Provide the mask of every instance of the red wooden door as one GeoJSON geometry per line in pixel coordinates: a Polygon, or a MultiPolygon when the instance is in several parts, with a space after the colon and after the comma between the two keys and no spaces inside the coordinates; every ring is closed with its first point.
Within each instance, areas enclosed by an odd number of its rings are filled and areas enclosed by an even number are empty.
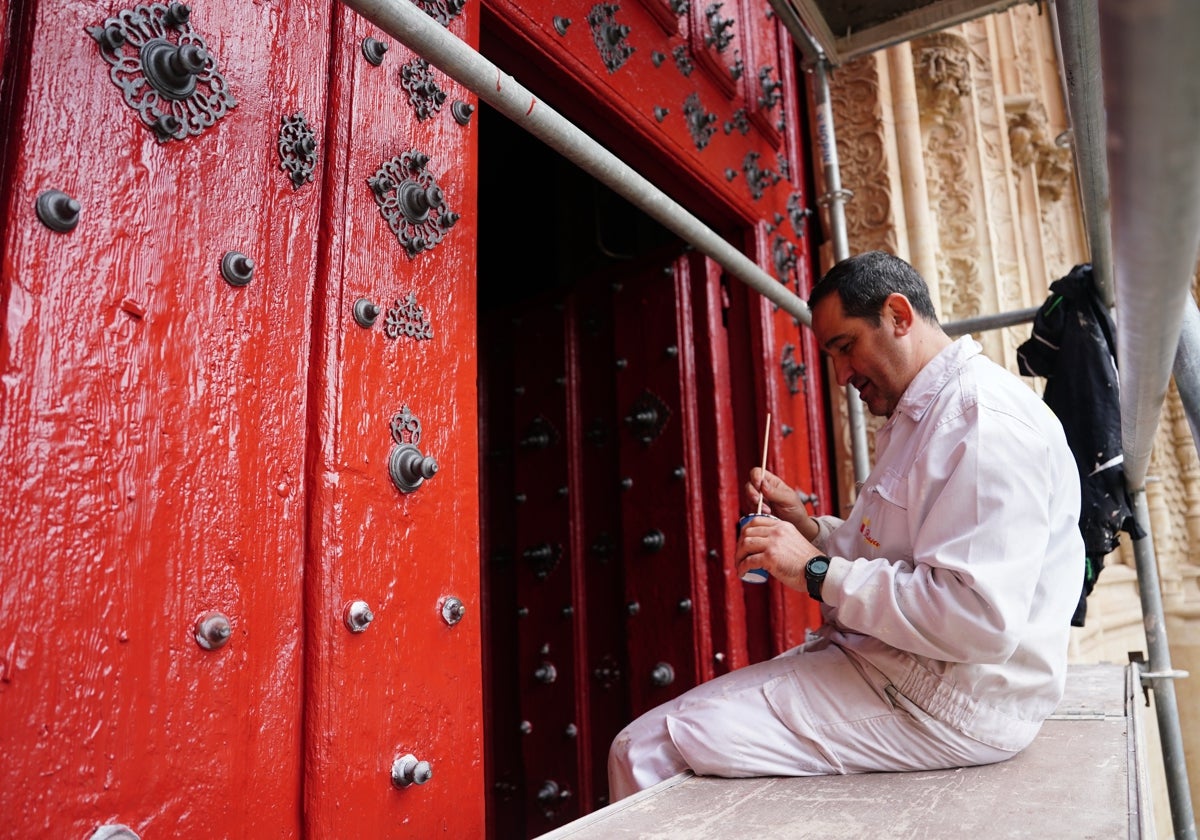
{"type": "Polygon", "coordinates": [[[282,167],[277,143],[284,120],[302,111],[319,128],[324,111],[328,45],[310,33],[328,28],[327,7],[318,5],[302,16],[264,7],[272,26],[248,26],[244,4],[223,0],[194,8],[187,22],[169,18],[165,5],[41,2],[15,4],[21,38],[8,45],[2,258],[3,299],[0,546],[0,808],[11,836],[87,837],[101,825],[124,825],[146,836],[296,836],[301,826],[302,583],[304,579],[306,400],[319,191],[312,183],[296,188],[282,167]],[[147,101],[137,51],[154,40],[177,48],[183,38],[209,55],[191,98],[147,101]]]}
{"type": "MultiPolygon", "coordinates": [[[[306,584],[307,673],[305,779],[308,836],[340,838],[366,827],[371,834],[476,834],[483,822],[475,331],[474,129],[465,109],[466,92],[354,14],[340,7],[335,14],[326,188],[329,204],[320,233],[324,248],[315,316],[321,338],[314,364],[313,429],[320,444],[312,463],[311,561],[306,584]],[[356,601],[366,605],[373,620],[356,633],[346,623],[356,601]],[[355,319],[356,306],[378,308],[373,326],[355,319]],[[372,50],[370,38],[387,46],[378,67],[364,57],[372,50]]],[[[478,17],[468,14],[446,19],[458,36],[474,42],[478,17]]]]}
{"type": "MultiPolygon", "coordinates": [[[[479,632],[474,329],[474,130],[464,92],[393,43],[386,53],[364,39],[388,40],[339,4],[213,2],[191,7],[17,2],[5,46],[3,178],[0,451],[0,753],[0,811],[14,836],[88,836],[101,827],[125,826],[142,836],[344,836],[482,832],[483,816],[479,632]]],[[[467,13],[446,22],[470,41],[478,22],[467,13]]]]}

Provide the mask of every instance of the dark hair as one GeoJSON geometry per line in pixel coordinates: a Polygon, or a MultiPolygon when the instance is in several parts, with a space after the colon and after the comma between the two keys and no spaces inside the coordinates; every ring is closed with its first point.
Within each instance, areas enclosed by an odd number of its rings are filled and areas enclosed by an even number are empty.
{"type": "Polygon", "coordinates": [[[918,315],[935,326],[938,322],[927,285],[918,272],[906,261],[882,251],[871,251],[851,257],[836,264],[819,280],[810,293],[808,304],[811,310],[820,301],[836,291],[841,301],[846,316],[864,319],[877,327],[882,321],[882,308],[887,297],[894,293],[904,294],[918,315]]]}

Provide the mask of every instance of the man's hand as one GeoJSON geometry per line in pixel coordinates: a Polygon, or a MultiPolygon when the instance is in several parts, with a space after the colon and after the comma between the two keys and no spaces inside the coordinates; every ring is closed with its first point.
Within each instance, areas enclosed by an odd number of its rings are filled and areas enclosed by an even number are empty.
{"type": "Polygon", "coordinates": [[[745,486],[745,494],[750,510],[757,510],[760,494],[764,501],[763,512],[768,512],[781,519],[792,524],[806,540],[815,539],[818,533],[817,523],[809,515],[798,493],[781,479],[769,471],[754,466],[751,471],[749,480],[745,486]]]}
{"type": "Polygon", "coordinates": [[[800,534],[799,529],[789,522],[764,516],[749,519],[743,526],[736,548],[735,560],[737,576],[741,576],[751,569],[763,569],[786,585],[801,591],[808,591],[803,570],[808,560],[823,553],[800,534]]]}

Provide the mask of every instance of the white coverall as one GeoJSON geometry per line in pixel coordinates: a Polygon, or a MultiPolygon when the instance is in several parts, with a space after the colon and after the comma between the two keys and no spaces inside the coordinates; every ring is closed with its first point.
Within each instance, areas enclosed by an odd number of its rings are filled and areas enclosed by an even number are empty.
{"type": "Polygon", "coordinates": [[[610,798],[614,801],[690,768],[698,774],[729,777],[814,775],[969,766],[1005,760],[1029,744],[1060,699],[1064,688],[1070,619],[1081,592],[1084,550],[1078,524],[1080,493],[1077,468],[1057,418],[1026,384],[982,355],[980,344],[965,336],[946,348],[919,372],[876,437],[876,462],[847,520],[819,516],[816,545],[832,558],[822,591],[824,625],[807,645],[716,678],[641,716],[615,738],[609,757],[610,798]]]}

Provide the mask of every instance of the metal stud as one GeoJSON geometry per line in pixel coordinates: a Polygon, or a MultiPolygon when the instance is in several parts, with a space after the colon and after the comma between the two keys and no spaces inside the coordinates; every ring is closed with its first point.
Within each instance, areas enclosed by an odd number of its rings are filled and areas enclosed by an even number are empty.
{"type": "Polygon", "coordinates": [[[560,36],[565,36],[572,21],[570,18],[555,15],[553,19],[553,26],[560,36]]]}
{"type": "Polygon", "coordinates": [[[380,313],[380,307],[369,299],[365,298],[360,298],[355,301],[353,308],[353,316],[356,323],[365,329],[371,328],[376,321],[380,313]]]}
{"type": "Polygon", "coordinates": [[[168,26],[174,28],[182,28],[190,20],[190,8],[184,4],[178,3],[170,3],[164,14],[164,23],[168,26]]]}
{"type": "Polygon", "coordinates": [[[464,102],[460,100],[456,100],[451,107],[451,113],[454,118],[459,124],[464,126],[468,124],[475,109],[474,105],[464,102]]]}
{"type": "Polygon", "coordinates": [[[388,44],[380,41],[372,37],[367,37],[362,41],[361,48],[363,55],[369,63],[375,66],[380,66],[388,49],[388,44]]]}
{"type": "Polygon", "coordinates": [[[441,606],[441,616],[448,626],[454,626],[464,618],[466,610],[465,606],[459,598],[451,596],[444,599],[441,606]]]}
{"type": "Polygon", "coordinates": [[[58,232],[69,232],[76,227],[80,218],[81,206],[78,201],[58,189],[51,189],[40,194],[36,200],[35,207],[36,214],[46,227],[58,232]]]}
{"type": "Polygon", "coordinates": [[[547,662],[542,662],[537,668],[534,673],[535,679],[544,684],[551,684],[555,682],[557,678],[557,670],[553,663],[547,662]]]}
{"type": "Polygon", "coordinates": [[[438,470],[438,464],[433,457],[424,455],[414,444],[403,444],[393,448],[389,457],[388,468],[389,475],[397,489],[406,494],[416,491],[425,481],[434,477],[438,470]]]}
{"type": "Polygon", "coordinates": [[[626,608],[627,615],[632,616],[637,616],[640,612],[640,603],[636,601],[631,601],[627,603],[626,608]]]}
{"type": "Polygon", "coordinates": [[[411,752],[395,760],[391,769],[391,778],[393,785],[399,788],[404,788],[414,784],[423,785],[431,779],[433,774],[432,767],[428,761],[420,761],[411,752]]]}
{"type": "Polygon", "coordinates": [[[120,824],[108,824],[97,827],[88,840],[140,840],[139,835],[127,826],[120,824]]]}
{"type": "Polygon", "coordinates": [[[224,646],[232,636],[232,626],[227,616],[217,611],[211,611],[201,615],[197,620],[194,629],[194,636],[198,645],[206,650],[216,650],[224,646]]]}
{"type": "Polygon", "coordinates": [[[663,662],[659,662],[654,667],[651,674],[651,681],[654,686],[659,687],[664,687],[672,684],[675,680],[675,673],[673,668],[669,663],[663,662]]]}
{"type": "Polygon", "coordinates": [[[343,612],[343,621],[348,630],[353,633],[363,633],[374,619],[373,612],[368,604],[362,600],[355,600],[348,603],[343,612]]]}
{"type": "Polygon", "coordinates": [[[221,273],[226,282],[235,287],[244,287],[251,282],[256,265],[253,259],[238,251],[229,251],[224,254],[221,261],[221,273]]]}
{"type": "Polygon", "coordinates": [[[644,534],[641,540],[642,546],[649,551],[654,552],[661,551],[665,544],[665,535],[658,529],[652,529],[644,534]]]}
{"type": "Polygon", "coordinates": [[[571,798],[571,792],[565,788],[561,788],[558,783],[553,780],[545,780],[537,793],[537,799],[541,806],[548,809],[558,805],[563,801],[571,798]]]}

